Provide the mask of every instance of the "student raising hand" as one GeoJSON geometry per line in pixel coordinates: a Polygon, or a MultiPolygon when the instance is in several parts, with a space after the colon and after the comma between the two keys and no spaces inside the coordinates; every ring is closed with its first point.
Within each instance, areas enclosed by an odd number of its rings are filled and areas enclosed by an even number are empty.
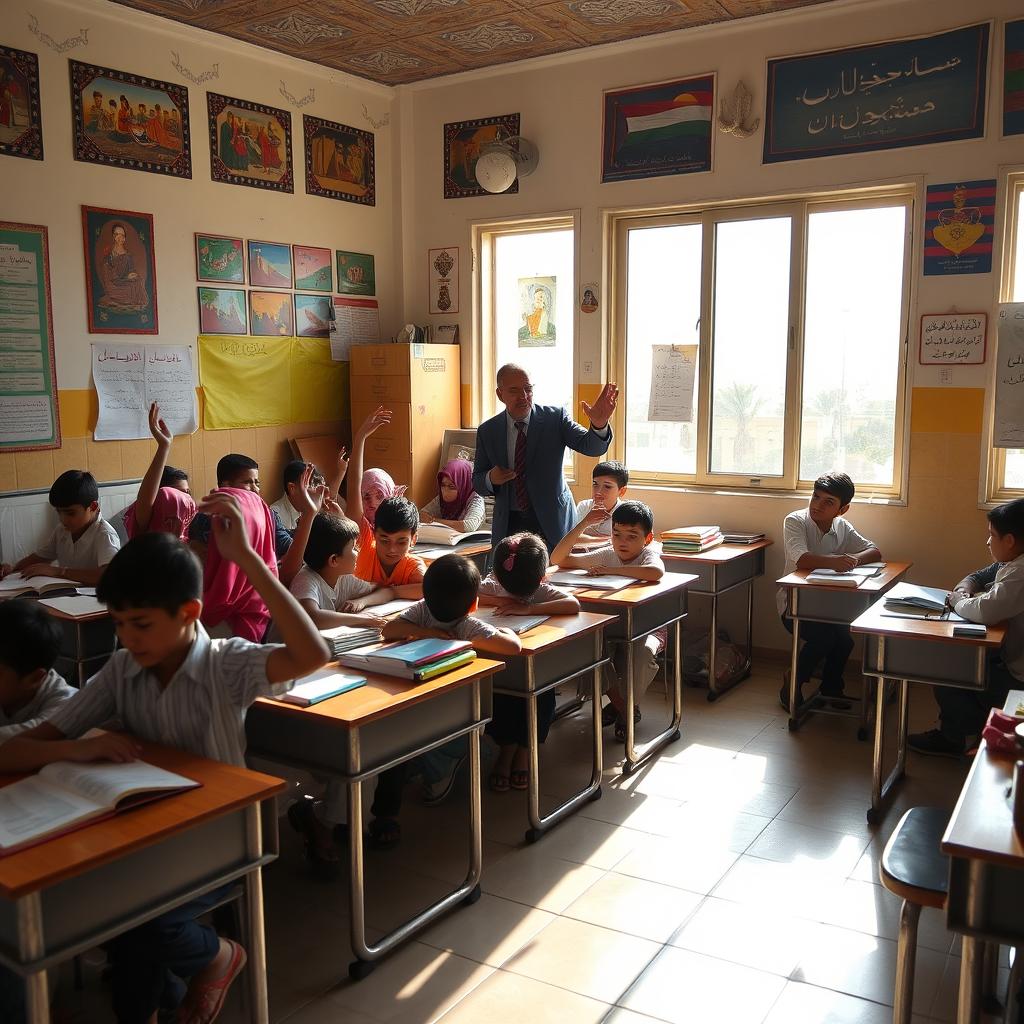
{"type": "Polygon", "coordinates": [[[313,521],[325,502],[326,494],[326,485],[314,486],[312,482],[316,471],[312,464],[307,463],[300,478],[295,492],[290,499],[298,514],[298,518],[291,545],[278,565],[279,576],[285,587],[289,586],[302,567],[305,551],[313,521]]]}
{"type": "Polygon", "coordinates": [[[242,514],[236,498],[232,495],[221,491],[214,491],[200,502],[197,511],[210,517],[212,532],[216,540],[219,551],[224,558],[241,566],[248,556],[256,556],[249,539],[242,514]]]}
{"type": "Polygon", "coordinates": [[[160,411],[158,403],[154,402],[150,405],[149,414],[149,426],[151,433],[159,446],[169,448],[173,440],[173,435],[167,426],[166,422],[160,417],[160,411]]]}

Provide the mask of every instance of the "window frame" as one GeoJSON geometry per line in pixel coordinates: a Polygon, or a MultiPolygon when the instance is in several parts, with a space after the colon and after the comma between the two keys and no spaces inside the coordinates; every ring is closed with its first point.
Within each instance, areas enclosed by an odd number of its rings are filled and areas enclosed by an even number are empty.
{"type": "MultiPolygon", "coordinates": [[[[610,361],[621,388],[628,389],[627,315],[628,307],[628,238],[629,230],[697,223],[702,225],[701,316],[698,335],[697,448],[696,472],[692,474],[648,471],[631,471],[631,484],[671,489],[772,494],[805,494],[813,488],[813,481],[799,478],[804,352],[807,252],[810,216],[813,212],[889,206],[904,207],[906,229],[901,310],[901,340],[897,366],[896,419],[894,428],[893,473],[891,485],[865,485],[861,491],[875,499],[901,501],[906,488],[907,414],[910,319],[914,301],[915,223],[919,189],[916,184],[902,183],[870,188],[646,210],[610,212],[606,215],[606,234],[612,275],[608,313],[610,361]],[[790,322],[787,348],[786,391],[783,430],[783,468],[780,477],[710,472],[712,434],[711,411],[714,357],[713,314],[715,263],[715,224],[752,218],[789,215],[792,219],[790,255],[790,322]]],[[[626,460],[626,413],[624,401],[616,411],[614,449],[617,457],[626,460]]]]}

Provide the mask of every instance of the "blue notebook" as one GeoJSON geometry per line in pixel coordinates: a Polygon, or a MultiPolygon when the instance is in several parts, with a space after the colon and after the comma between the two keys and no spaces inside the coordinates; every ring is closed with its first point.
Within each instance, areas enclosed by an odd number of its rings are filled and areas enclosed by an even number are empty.
{"type": "Polygon", "coordinates": [[[333,668],[325,668],[295,681],[295,685],[289,691],[277,698],[281,701],[303,707],[308,707],[362,686],[366,684],[366,677],[341,672],[333,668]]]}
{"type": "Polygon", "coordinates": [[[467,641],[433,638],[424,638],[394,646],[381,648],[373,651],[371,655],[372,659],[383,659],[392,660],[410,667],[420,666],[460,652],[473,646],[467,641]]]}

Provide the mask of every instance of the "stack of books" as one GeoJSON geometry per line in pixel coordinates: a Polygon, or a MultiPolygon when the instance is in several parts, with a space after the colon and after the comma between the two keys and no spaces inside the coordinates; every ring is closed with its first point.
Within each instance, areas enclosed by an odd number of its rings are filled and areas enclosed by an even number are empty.
{"type": "Polygon", "coordinates": [[[476,653],[469,641],[435,639],[430,638],[397,644],[384,645],[344,654],[337,660],[343,666],[366,672],[374,672],[418,682],[424,682],[473,661],[476,657],[476,653]]]}
{"type": "Polygon", "coordinates": [[[913,615],[943,613],[946,609],[947,591],[936,588],[923,587],[902,582],[897,584],[886,595],[884,607],[886,611],[907,613],[913,615]]]}
{"type": "Polygon", "coordinates": [[[335,661],[345,653],[380,642],[381,632],[373,627],[339,626],[328,629],[322,630],[321,634],[327,642],[332,652],[332,657],[335,661]]]}
{"type": "Polygon", "coordinates": [[[715,547],[723,543],[723,537],[719,526],[693,526],[672,529],[662,532],[660,536],[664,552],[672,553],[699,553],[715,547]]]}
{"type": "Polygon", "coordinates": [[[421,524],[418,529],[417,540],[425,545],[444,545],[455,547],[463,543],[474,542],[490,541],[491,535],[490,529],[460,533],[444,525],[434,523],[432,524],[421,524]]]}
{"type": "Polygon", "coordinates": [[[765,534],[761,532],[735,531],[730,530],[722,530],[723,539],[726,543],[745,544],[752,544],[765,539],[765,534]]]}

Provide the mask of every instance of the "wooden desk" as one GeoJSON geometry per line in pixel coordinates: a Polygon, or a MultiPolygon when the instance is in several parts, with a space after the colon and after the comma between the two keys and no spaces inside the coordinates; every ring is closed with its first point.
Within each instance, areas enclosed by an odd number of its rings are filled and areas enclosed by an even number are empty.
{"type": "Polygon", "coordinates": [[[530,826],[525,837],[528,842],[535,842],[551,828],[588,801],[599,798],[603,767],[601,710],[602,668],[610,660],[605,656],[604,628],[616,620],[615,616],[585,612],[575,615],[555,616],[521,635],[522,651],[517,655],[506,655],[506,667],[499,677],[495,692],[527,700],[527,723],[530,766],[528,789],[528,817],[530,826]],[[579,679],[591,673],[593,746],[592,770],[590,783],[545,815],[540,812],[539,753],[537,714],[537,698],[542,694],[579,679]]]}
{"type": "Polygon", "coordinates": [[[973,1024],[980,1019],[980,995],[982,987],[982,947],[985,942],[995,942],[1019,948],[1024,945],[1024,843],[1013,827],[1011,805],[1007,794],[1015,759],[992,754],[982,742],[944,835],[940,848],[951,858],[947,910],[947,926],[963,936],[958,1012],[959,1024],[973,1024]]]}
{"type": "Polygon", "coordinates": [[[689,589],[689,595],[707,597],[710,601],[708,701],[712,702],[750,675],[752,657],[753,581],[764,574],[766,548],[772,545],[772,540],[764,539],[750,544],[725,543],[702,553],[680,553],[663,551],[662,557],[668,571],[697,574],[697,580],[689,589]],[[720,597],[744,585],[747,592],[747,658],[744,667],[722,686],[717,685],[715,670],[717,647],[718,605],[720,597]]]}
{"type": "MultiPolygon", "coordinates": [[[[139,807],[0,859],[0,963],[27,979],[28,1021],[39,1024],[50,1021],[46,970],[222,885],[241,880],[248,908],[246,941],[251,1018],[261,1024],[268,1021],[261,867],[277,857],[277,818],[271,798],[286,787],[279,779],[144,742],[142,759],[203,783],[201,787],[139,807]]],[[[2,785],[16,777],[5,776],[2,785]]]]}
{"type": "Polygon", "coordinates": [[[881,819],[884,805],[905,774],[907,746],[909,692],[909,682],[981,690],[987,683],[987,654],[1001,645],[1005,632],[1003,626],[989,626],[985,638],[954,637],[952,622],[894,617],[883,615],[885,600],[881,598],[851,624],[851,632],[865,636],[862,674],[877,681],[871,805],[867,813],[868,823],[875,823],[881,819]],[[883,780],[885,709],[885,684],[891,681],[899,685],[897,758],[892,772],[883,780]]]}
{"type": "MultiPolygon", "coordinates": [[[[798,570],[777,580],[777,585],[786,589],[787,603],[786,614],[792,619],[792,635],[789,696],[789,730],[795,732],[811,713],[841,714],[849,718],[849,713],[832,711],[816,705],[817,693],[806,699],[797,707],[798,682],[797,668],[800,640],[800,624],[802,620],[847,625],[863,613],[882,595],[894,586],[909,570],[913,563],[889,561],[877,575],[868,579],[855,588],[807,582],[808,570],[798,570]]],[[[866,701],[862,700],[858,738],[867,739],[866,701]]]]}
{"type": "Polygon", "coordinates": [[[482,542],[472,543],[468,542],[455,546],[425,544],[413,548],[411,553],[417,555],[422,558],[428,567],[434,561],[446,554],[456,553],[465,556],[476,564],[482,576],[486,573],[487,565],[487,560],[492,550],[490,542],[482,542]]]}
{"type": "Polygon", "coordinates": [[[114,652],[117,646],[114,625],[108,611],[103,610],[82,616],[72,616],[58,609],[42,604],[47,613],[60,623],[63,635],[60,651],[55,668],[71,685],[81,688],[92,675],[99,671],[114,652]]]}
{"type": "Polygon", "coordinates": [[[490,718],[492,678],[503,666],[502,662],[479,659],[423,684],[368,672],[366,685],[305,709],[266,698],[256,702],[247,714],[246,729],[250,754],[335,778],[346,784],[350,867],[351,943],[356,960],[349,965],[349,974],[355,981],[367,976],[382,957],[458,903],[474,903],[478,899],[482,859],[480,735],[490,718]],[[468,737],[470,773],[470,862],[466,879],[450,893],[370,946],[366,938],[362,819],[362,782],[461,736],[468,737]]]}
{"type": "Polygon", "coordinates": [[[667,573],[657,582],[637,582],[617,591],[587,589],[584,585],[573,590],[585,610],[616,615],[616,621],[606,627],[607,639],[627,645],[626,672],[625,758],[622,771],[627,775],[661,749],[678,738],[682,712],[681,670],[682,648],[681,638],[682,622],[686,615],[687,588],[699,578],[695,574],[667,573]],[[635,643],[642,643],[649,634],[666,627],[673,627],[673,674],[672,687],[673,709],[669,725],[658,735],[639,748],[635,747],[633,713],[635,687],[631,646],[635,643]]]}

